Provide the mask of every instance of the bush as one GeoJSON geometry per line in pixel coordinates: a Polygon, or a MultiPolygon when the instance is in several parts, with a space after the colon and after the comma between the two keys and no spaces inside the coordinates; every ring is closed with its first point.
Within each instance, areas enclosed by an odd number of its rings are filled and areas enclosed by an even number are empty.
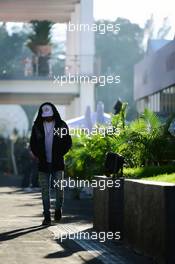
{"type": "Polygon", "coordinates": [[[123,130],[120,136],[123,140],[123,144],[119,146],[118,150],[126,159],[127,163],[129,167],[137,167],[145,165],[155,165],[159,164],[159,161],[163,159],[164,152],[166,148],[165,148],[167,143],[167,139],[164,134],[165,132],[164,127],[161,123],[158,117],[154,113],[147,109],[146,109],[142,115],[137,119],[132,122],[127,126],[125,130],[123,130]]]}
{"type": "Polygon", "coordinates": [[[66,156],[66,165],[68,174],[70,177],[84,179],[92,179],[94,175],[103,175],[104,173],[104,165],[106,152],[110,150],[110,151],[114,151],[114,138],[108,136],[104,137],[100,137],[102,136],[98,134],[96,135],[88,136],[84,135],[77,137],[76,135],[73,139],[73,144],[72,148],[66,156]]]}
{"type": "Polygon", "coordinates": [[[106,133],[102,138],[101,134],[97,134],[76,136],[73,139],[73,146],[71,151],[66,156],[66,163],[69,176],[76,178],[87,179],[92,179],[94,175],[104,175],[104,165],[106,153],[110,151],[120,154],[124,157],[128,168],[138,168],[131,170],[132,169],[125,170],[126,177],[131,177],[135,178],[147,177],[162,173],[174,172],[173,166],[157,167],[162,164],[169,161],[168,155],[175,158],[175,152],[174,147],[170,151],[170,146],[175,146],[173,145],[168,132],[168,126],[162,125],[158,117],[152,112],[146,109],[141,116],[129,124],[126,124],[125,120],[126,114],[126,108],[127,104],[123,104],[122,110],[119,114],[112,117],[112,123],[114,134],[110,135],[106,133]]]}

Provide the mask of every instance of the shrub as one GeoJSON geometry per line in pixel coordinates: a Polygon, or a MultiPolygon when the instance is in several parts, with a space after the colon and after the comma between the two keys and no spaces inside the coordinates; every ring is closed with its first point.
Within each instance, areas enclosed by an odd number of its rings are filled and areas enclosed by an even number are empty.
{"type": "MultiPolygon", "coordinates": [[[[132,170],[125,170],[126,177],[144,177],[144,173],[149,176],[156,175],[152,173],[167,173],[167,168],[170,172],[174,172],[173,166],[167,167],[156,167],[153,165],[161,165],[162,161],[166,160],[170,145],[174,145],[170,141],[170,136],[167,131],[169,126],[162,125],[158,117],[152,112],[146,109],[141,116],[129,124],[127,124],[125,120],[126,114],[126,108],[127,104],[124,104],[120,113],[112,117],[112,125],[115,132],[113,135],[105,134],[104,138],[99,134],[75,136],[73,139],[73,146],[71,151],[66,156],[66,163],[69,176],[76,178],[82,178],[91,179],[95,175],[104,175],[104,166],[105,156],[108,151],[115,152],[124,156],[126,162],[126,166],[130,168],[141,167],[134,170],[132,174],[132,170]],[[161,168],[165,168],[164,172],[161,168]]],[[[175,157],[174,146],[171,155],[175,157]]]]}
{"type": "Polygon", "coordinates": [[[104,173],[104,164],[106,152],[110,150],[114,151],[113,147],[114,145],[114,140],[113,138],[108,136],[104,137],[100,137],[102,136],[98,134],[96,135],[88,136],[84,135],[77,137],[78,136],[73,137],[73,144],[72,148],[66,156],[66,164],[68,175],[74,178],[78,178],[83,179],[85,178],[90,180],[95,175],[103,175],[104,173]]]}

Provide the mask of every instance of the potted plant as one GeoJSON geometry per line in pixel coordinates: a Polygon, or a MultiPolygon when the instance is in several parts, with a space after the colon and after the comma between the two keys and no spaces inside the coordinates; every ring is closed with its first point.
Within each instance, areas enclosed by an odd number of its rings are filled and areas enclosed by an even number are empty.
{"type": "Polygon", "coordinates": [[[32,62],[33,66],[33,71],[35,75],[39,75],[44,76],[49,74],[49,65],[48,61],[51,53],[51,29],[53,25],[53,23],[49,21],[45,20],[46,21],[40,21],[34,20],[32,21],[31,22],[32,28],[32,32],[28,37],[27,45],[31,50],[34,54],[32,62]]]}

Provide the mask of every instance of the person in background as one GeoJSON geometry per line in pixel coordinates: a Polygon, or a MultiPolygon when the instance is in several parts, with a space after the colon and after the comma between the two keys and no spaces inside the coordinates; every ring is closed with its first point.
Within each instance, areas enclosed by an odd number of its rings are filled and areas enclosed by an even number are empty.
{"type": "Polygon", "coordinates": [[[25,191],[31,191],[30,184],[31,175],[32,165],[32,161],[29,148],[29,144],[26,142],[24,142],[23,148],[20,155],[21,170],[22,178],[22,189],[23,187],[25,191]]]}
{"type": "MultiPolygon", "coordinates": [[[[37,117],[32,128],[32,131],[30,141],[30,148],[34,159],[38,161],[39,179],[39,184],[41,188],[42,195],[43,209],[44,219],[41,225],[51,225],[50,204],[50,186],[51,176],[55,178],[55,182],[59,182],[63,180],[64,174],[64,155],[68,152],[72,145],[72,140],[69,134],[68,126],[61,118],[56,108],[52,103],[46,102],[40,106],[37,117]],[[64,131],[63,135],[57,131],[64,131]]],[[[55,210],[54,219],[56,222],[60,220],[62,216],[62,209],[64,193],[60,186],[60,184],[56,184],[55,191],[56,197],[55,206],[55,210]]]]}

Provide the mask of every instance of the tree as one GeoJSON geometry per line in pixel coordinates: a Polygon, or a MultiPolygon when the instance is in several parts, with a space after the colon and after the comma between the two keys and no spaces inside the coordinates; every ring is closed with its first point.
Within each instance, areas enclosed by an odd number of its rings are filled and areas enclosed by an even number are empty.
{"type": "Polygon", "coordinates": [[[48,60],[51,53],[51,29],[53,25],[54,24],[50,21],[44,20],[46,21],[41,21],[33,20],[35,21],[31,21],[32,31],[33,32],[29,34],[28,38],[27,45],[35,55],[35,59],[33,59],[33,70],[35,74],[44,75],[44,76],[49,74],[49,64],[48,60]]]}
{"type": "Polygon", "coordinates": [[[153,13],[150,18],[146,21],[144,28],[143,46],[146,48],[148,40],[153,39],[165,39],[169,33],[171,29],[170,22],[168,17],[164,17],[162,21],[162,24],[158,30],[155,29],[155,27],[154,18],[153,13]]]}
{"type": "Polygon", "coordinates": [[[5,24],[3,24],[0,28],[0,74],[1,78],[5,77],[10,77],[17,74],[18,73],[22,70],[22,65],[21,60],[25,53],[24,47],[24,43],[26,39],[26,34],[22,31],[19,33],[13,33],[10,35],[7,30],[5,24]]]}
{"type": "Polygon", "coordinates": [[[33,51],[31,52],[37,53],[37,46],[40,45],[50,45],[51,39],[51,29],[53,25],[53,23],[49,21],[41,21],[33,20],[35,21],[31,21],[32,31],[33,32],[29,34],[28,39],[27,46],[33,51]]]}
{"type": "MultiPolygon", "coordinates": [[[[121,84],[107,84],[103,87],[98,87],[96,90],[96,94],[97,100],[103,101],[105,105],[105,111],[112,112],[113,106],[119,96],[123,101],[127,101],[129,104],[129,112],[131,117],[131,109],[134,109],[133,90],[133,79],[134,65],[143,58],[144,52],[142,46],[141,46],[143,38],[144,31],[139,25],[131,23],[129,20],[122,18],[118,18],[115,22],[107,21],[103,21],[103,23],[107,24],[111,23],[116,24],[120,24],[120,31],[118,34],[114,34],[114,32],[108,32],[105,34],[96,33],[96,55],[101,61],[101,74],[105,74],[107,75],[112,74],[121,76],[121,84]]],[[[102,23],[99,20],[98,23],[102,23]]]]}
{"type": "Polygon", "coordinates": [[[171,27],[169,23],[169,18],[167,17],[166,16],[163,20],[162,25],[158,31],[157,34],[157,38],[159,39],[163,39],[167,36],[171,29],[171,27]]]}

